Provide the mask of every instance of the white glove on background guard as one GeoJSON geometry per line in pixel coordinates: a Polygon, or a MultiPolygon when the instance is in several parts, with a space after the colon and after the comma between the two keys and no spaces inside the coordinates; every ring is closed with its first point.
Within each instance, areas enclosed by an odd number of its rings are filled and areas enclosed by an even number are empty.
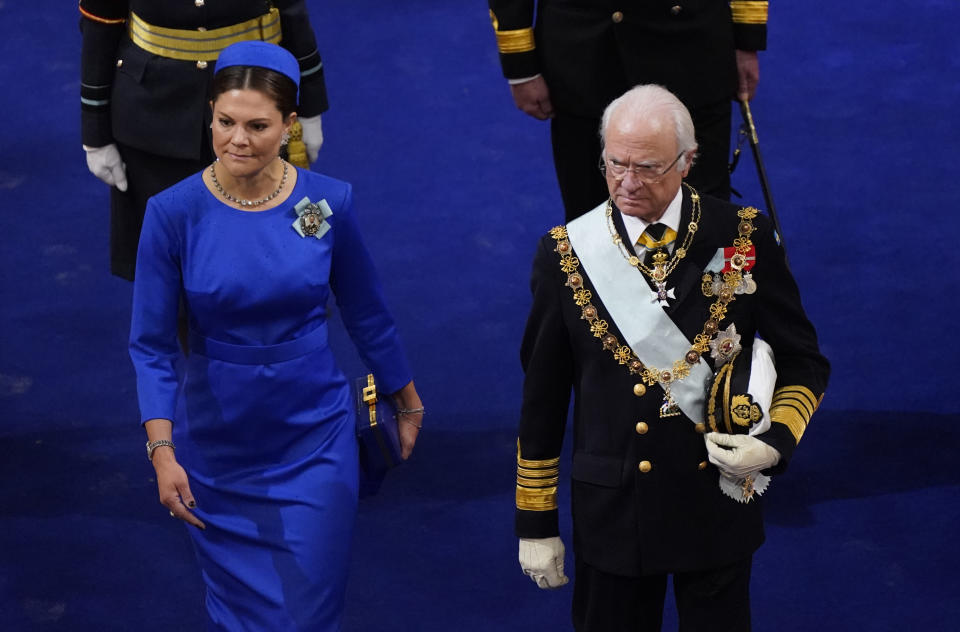
{"type": "Polygon", "coordinates": [[[568,583],[569,579],[564,574],[564,564],[565,548],[560,537],[551,537],[547,538],[535,539],[519,538],[519,561],[525,575],[529,576],[541,589],[551,589],[558,588],[568,583]]]}
{"type": "Polygon", "coordinates": [[[740,434],[734,435],[712,432],[705,435],[705,442],[709,457],[709,461],[715,465],[725,474],[733,478],[742,478],[751,473],[766,469],[777,464],[780,459],[780,453],[770,445],[753,436],[740,434]]]}
{"type": "Polygon", "coordinates": [[[110,186],[115,186],[124,193],[127,189],[127,183],[125,167],[116,145],[112,143],[102,147],[93,147],[83,146],[86,156],[87,165],[91,173],[110,186]]]}
{"type": "Polygon", "coordinates": [[[321,147],[323,142],[323,135],[321,121],[321,115],[317,115],[312,117],[298,117],[303,133],[303,141],[306,147],[308,158],[311,164],[316,162],[321,147]]]}

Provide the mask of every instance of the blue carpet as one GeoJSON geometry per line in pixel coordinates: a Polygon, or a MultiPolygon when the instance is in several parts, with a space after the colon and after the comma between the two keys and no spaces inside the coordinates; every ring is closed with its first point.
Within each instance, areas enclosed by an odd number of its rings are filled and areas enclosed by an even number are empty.
{"type": "MultiPolygon", "coordinates": [[[[829,391],[786,476],[776,479],[767,497],[768,541],[756,557],[753,586],[756,630],[955,631],[960,614],[957,447],[960,443],[960,409],[949,363],[959,352],[952,309],[960,287],[957,235],[960,45],[954,36],[960,5],[950,0],[876,1],[863,6],[812,0],[771,6],[770,50],[761,56],[761,87],[753,108],[794,271],[834,369],[829,391]]],[[[515,429],[521,378],[517,349],[529,301],[527,282],[535,239],[563,217],[551,165],[547,127],[515,111],[499,69],[484,3],[416,0],[398,3],[333,0],[310,3],[326,66],[332,108],[324,118],[326,141],[317,170],[354,182],[357,207],[408,348],[429,417],[414,460],[391,475],[380,495],[361,503],[345,630],[460,631],[569,629],[570,589],[542,592],[520,574],[512,530],[515,429]]],[[[79,41],[75,3],[0,1],[0,70],[4,88],[0,149],[0,629],[15,631],[198,630],[203,620],[200,580],[185,531],[159,506],[138,423],[132,370],[126,352],[131,287],[107,274],[107,190],[86,172],[78,131],[79,41]]],[[[763,204],[748,155],[734,177],[747,202],[763,204]]],[[[341,331],[335,346],[348,373],[361,370],[341,331]]],[[[665,629],[676,629],[668,607],[665,629]]]]}

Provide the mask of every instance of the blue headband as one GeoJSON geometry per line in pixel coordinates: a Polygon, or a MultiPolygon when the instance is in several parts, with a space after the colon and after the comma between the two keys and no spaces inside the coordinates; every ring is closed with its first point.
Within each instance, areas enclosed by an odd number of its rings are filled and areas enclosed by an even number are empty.
{"type": "Polygon", "coordinates": [[[265,68],[279,73],[290,78],[297,87],[297,95],[299,99],[300,70],[298,61],[289,51],[278,45],[261,41],[245,41],[230,45],[221,52],[217,60],[215,68],[215,74],[224,68],[234,66],[252,66],[265,68]]]}

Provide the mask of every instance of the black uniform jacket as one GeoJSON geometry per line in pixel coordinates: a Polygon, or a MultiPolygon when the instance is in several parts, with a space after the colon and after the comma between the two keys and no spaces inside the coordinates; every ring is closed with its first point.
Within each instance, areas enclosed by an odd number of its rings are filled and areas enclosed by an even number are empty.
{"type": "Polygon", "coordinates": [[[761,50],[765,48],[767,2],[710,0],[488,0],[505,77],[515,79],[542,74],[547,82],[553,107],[564,114],[598,118],[607,104],[641,82],[660,84],[678,96],[690,108],[734,98],[737,80],[734,50],[761,50]]]}
{"type": "MultiPolygon", "coordinates": [[[[521,348],[525,377],[519,434],[516,530],[518,537],[537,538],[558,535],[555,482],[566,465],[558,463],[565,428],[571,387],[575,397],[572,466],[570,470],[575,551],[587,563],[606,572],[628,576],[659,572],[688,571],[716,567],[748,556],[764,541],[760,499],[743,505],[722,494],[718,485],[718,469],[708,463],[702,428],[683,415],[661,419],[658,412],[665,392],[657,385],[637,389],[642,380],[622,366],[591,332],[562,271],[554,237],[546,235],[538,245],[532,277],[533,302],[521,348]]],[[[782,473],[826,386],[830,365],[820,353],[815,332],[802,307],[798,290],[767,217],[759,214],[754,221],[756,293],[736,296],[719,328],[724,329],[732,322],[745,342],[758,333],[773,347],[778,375],[771,417],[773,424],[761,438],[779,450],[782,459],[772,474],[782,473]]],[[[704,196],[699,228],[685,258],[669,276],[667,286],[676,288],[676,299],[664,310],[690,341],[700,332],[713,299],[702,295],[701,275],[718,248],[731,247],[739,226],[738,207],[704,196]]],[[[593,293],[592,303],[623,345],[624,340],[582,267],[585,288],[593,293]]],[[[683,242],[691,216],[690,192],[685,186],[677,245],[683,242]]],[[[612,213],[624,243],[629,243],[618,211],[612,213]]],[[[777,493],[775,481],[768,493],[777,493]]],[[[682,360],[686,348],[676,354],[682,360]]]]}
{"type": "MultiPolygon", "coordinates": [[[[274,6],[279,10],[282,30],[281,44],[297,57],[302,71],[316,69],[321,62],[304,0],[81,0],[82,60],[82,136],[84,145],[99,147],[116,141],[150,153],[173,158],[200,159],[205,128],[210,122],[209,87],[216,62],[201,63],[167,58],[150,53],[134,44],[128,35],[128,19],[131,12],[153,26],[194,31],[202,29],[211,30],[241,23],[265,14],[274,6]]],[[[299,115],[313,116],[328,109],[322,67],[301,80],[299,115]]]]}

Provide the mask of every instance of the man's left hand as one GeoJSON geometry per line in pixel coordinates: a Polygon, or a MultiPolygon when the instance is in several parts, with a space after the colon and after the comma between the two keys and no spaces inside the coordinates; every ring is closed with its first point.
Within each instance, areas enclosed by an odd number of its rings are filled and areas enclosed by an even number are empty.
{"type": "Polygon", "coordinates": [[[734,478],[741,478],[750,473],[766,469],[774,466],[779,462],[780,454],[776,449],[761,440],[749,435],[735,435],[712,432],[705,435],[705,442],[709,457],[709,461],[715,465],[724,473],[734,478]]]}
{"type": "Polygon", "coordinates": [[[757,86],[759,81],[759,66],[758,55],[756,51],[752,51],[736,50],[736,62],[738,74],[738,87],[737,98],[741,101],[747,101],[752,100],[755,95],[757,86]]]}
{"type": "Polygon", "coordinates": [[[303,133],[303,140],[310,164],[316,162],[321,147],[323,142],[323,135],[321,121],[321,115],[317,115],[312,117],[299,117],[303,133]]]}

